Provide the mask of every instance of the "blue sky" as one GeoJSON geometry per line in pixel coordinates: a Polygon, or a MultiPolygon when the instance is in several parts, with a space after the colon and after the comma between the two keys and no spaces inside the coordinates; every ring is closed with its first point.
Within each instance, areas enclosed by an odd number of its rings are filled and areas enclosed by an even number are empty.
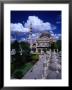
{"type": "Polygon", "coordinates": [[[33,38],[35,38],[39,37],[40,34],[46,31],[50,31],[53,36],[57,38],[60,36],[61,36],[61,11],[11,11],[11,21],[10,19],[11,23],[11,28],[10,26],[11,32],[11,39],[24,40],[27,38],[29,38],[29,32],[30,22],[32,25],[32,34],[33,38]]]}

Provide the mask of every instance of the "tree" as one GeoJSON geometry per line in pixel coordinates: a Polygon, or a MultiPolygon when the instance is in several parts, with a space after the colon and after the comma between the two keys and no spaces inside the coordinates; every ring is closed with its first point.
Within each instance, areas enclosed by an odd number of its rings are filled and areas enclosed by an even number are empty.
{"type": "Polygon", "coordinates": [[[52,50],[57,49],[60,51],[61,51],[61,40],[57,40],[57,42],[53,42],[51,45],[51,48],[52,50]]]}
{"type": "Polygon", "coordinates": [[[20,67],[24,65],[30,61],[31,61],[31,56],[30,51],[31,51],[29,43],[25,42],[20,42],[16,41],[12,43],[11,46],[11,50],[14,49],[15,49],[15,53],[16,51],[15,55],[12,55],[11,58],[11,76],[12,74],[15,70],[20,68],[20,67]],[[21,53],[22,53],[22,54],[21,55],[21,53]]]}
{"type": "Polygon", "coordinates": [[[30,46],[30,44],[26,42],[21,42],[20,44],[22,51],[22,59],[24,63],[27,62],[29,62],[31,60],[31,56],[30,51],[31,51],[30,46]]]}
{"type": "Polygon", "coordinates": [[[58,43],[54,42],[51,44],[51,48],[52,50],[57,49],[57,44],[58,43]]]}
{"type": "Polygon", "coordinates": [[[16,39],[15,42],[11,43],[11,50],[14,49],[15,49],[16,53],[16,54],[20,54],[20,50],[19,43],[16,39]]]}
{"type": "Polygon", "coordinates": [[[61,50],[61,40],[57,40],[57,47],[60,52],[61,50]]]}
{"type": "Polygon", "coordinates": [[[15,49],[15,52],[17,52],[13,55],[11,55],[11,76],[12,74],[16,69],[17,67],[18,69],[21,64],[21,62],[20,49],[19,44],[17,40],[12,43],[11,44],[11,50],[14,49],[15,49]]]}

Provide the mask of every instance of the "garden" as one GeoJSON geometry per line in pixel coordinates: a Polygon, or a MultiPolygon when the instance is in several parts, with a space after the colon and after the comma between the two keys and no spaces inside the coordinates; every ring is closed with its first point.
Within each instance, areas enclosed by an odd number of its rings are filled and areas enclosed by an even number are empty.
{"type": "Polygon", "coordinates": [[[33,67],[33,66],[39,59],[39,55],[37,53],[31,54],[30,51],[31,51],[29,43],[25,42],[20,42],[16,41],[12,43],[11,44],[11,52],[13,48],[14,50],[15,48],[15,54],[13,55],[11,55],[11,78],[14,79],[12,78],[21,79],[28,71],[29,70],[33,67]]]}

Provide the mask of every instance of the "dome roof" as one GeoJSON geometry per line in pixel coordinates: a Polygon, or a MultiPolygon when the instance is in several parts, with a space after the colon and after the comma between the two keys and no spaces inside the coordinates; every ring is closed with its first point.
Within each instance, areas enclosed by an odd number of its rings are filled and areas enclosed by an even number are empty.
{"type": "Polygon", "coordinates": [[[40,37],[44,37],[45,36],[50,38],[51,36],[50,32],[45,32],[41,34],[40,37]]]}

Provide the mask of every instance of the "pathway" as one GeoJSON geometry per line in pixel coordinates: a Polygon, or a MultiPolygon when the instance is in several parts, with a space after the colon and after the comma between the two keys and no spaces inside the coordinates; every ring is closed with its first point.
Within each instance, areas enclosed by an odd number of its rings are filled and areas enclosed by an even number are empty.
{"type": "Polygon", "coordinates": [[[39,60],[27,73],[23,78],[24,79],[41,79],[42,78],[43,68],[43,63],[45,59],[45,55],[39,55],[39,60]]]}
{"type": "MultiPolygon", "coordinates": [[[[59,57],[57,53],[53,52],[52,51],[50,61],[46,63],[48,63],[47,71],[46,74],[47,72],[47,77],[45,78],[50,79],[60,79],[61,77],[61,62],[60,64],[61,60],[61,59],[57,57],[59,57]]],[[[47,56],[49,55],[47,54],[43,54],[45,55],[39,55],[39,61],[25,74],[27,75],[24,75],[23,79],[42,79],[43,78],[44,70],[45,72],[44,67],[44,62],[47,62],[45,61],[47,56]]],[[[49,53],[50,53],[50,52],[49,51],[49,53]]]]}

